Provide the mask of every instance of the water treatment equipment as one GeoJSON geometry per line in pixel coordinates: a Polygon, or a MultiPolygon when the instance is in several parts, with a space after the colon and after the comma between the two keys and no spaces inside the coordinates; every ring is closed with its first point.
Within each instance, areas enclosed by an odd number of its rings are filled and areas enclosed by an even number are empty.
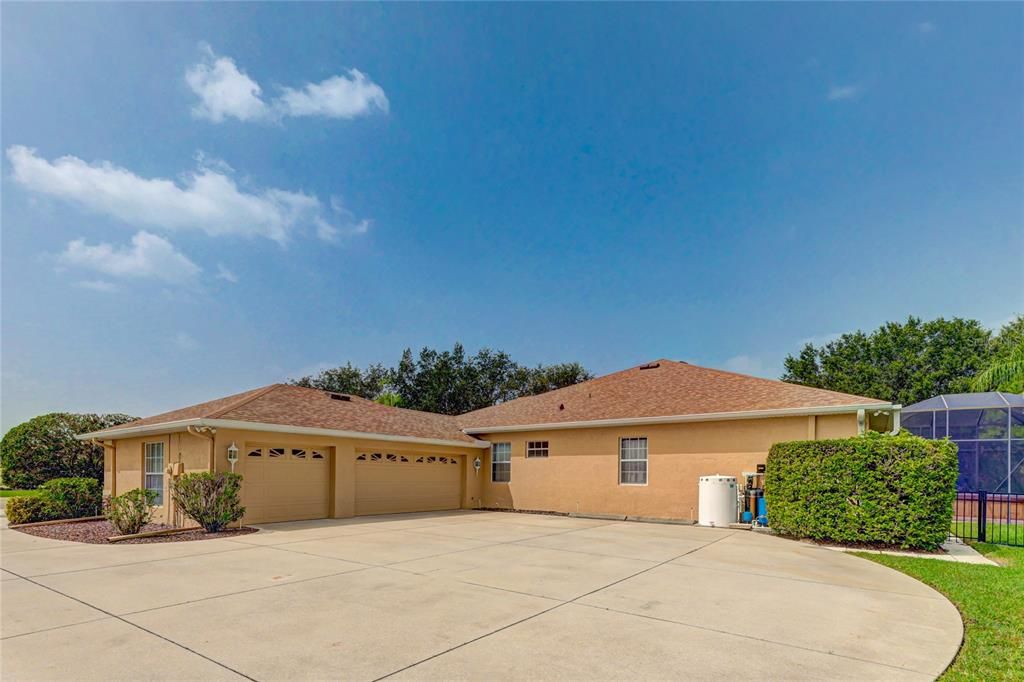
{"type": "Polygon", "coordinates": [[[737,520],[737,482],[735,477],[719,475],[712,476],[703,476],[699,478],[699,503],[698,524],[703,526],[718,527],[727,527],[737,520]]]}

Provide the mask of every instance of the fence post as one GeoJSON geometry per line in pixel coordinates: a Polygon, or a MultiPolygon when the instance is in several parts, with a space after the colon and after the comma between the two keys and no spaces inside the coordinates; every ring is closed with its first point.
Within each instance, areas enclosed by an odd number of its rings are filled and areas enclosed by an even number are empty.
{"type": "Polygon", "coordinates": [[[982,542],[986,542],[987,508],[987,492],[981,490],[978,494],[978,541],[982,542]]]}

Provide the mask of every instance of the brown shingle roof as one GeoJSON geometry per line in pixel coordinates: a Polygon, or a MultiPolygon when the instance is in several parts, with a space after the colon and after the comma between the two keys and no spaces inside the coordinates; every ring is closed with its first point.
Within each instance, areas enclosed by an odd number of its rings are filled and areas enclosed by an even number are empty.
{"type": "Polygon", "coordinates": [[[387,406],[355,396],[348,396],[348,400],[333,399],[330,393],[316,389],[280,384],[265,387],[149,417],[105,430],[104,434],[126,429],[196,418],[232,420],[279,425],[464,442],[471,444],[479,441],[462,432],[455,417],[387,406]]]}
{"type": "Polygon", "coordinates": [[[526,397],[461,415],[459,420],[464,429],[473,429],[601,420],[675,416],[873,404],[887,405],[884,401],[739,374],[663,359],[536,396],[526,397]]]}

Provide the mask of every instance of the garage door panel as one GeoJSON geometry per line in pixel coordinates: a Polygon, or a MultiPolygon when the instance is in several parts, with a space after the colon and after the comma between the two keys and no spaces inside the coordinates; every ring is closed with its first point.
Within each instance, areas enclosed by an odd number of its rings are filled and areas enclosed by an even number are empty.
{"type": "Polygon", "coordinates": [[[399,463],[384,461],[356,461],[356,476],[355,514],[360,515],[425,511],[439,511],[461,508],[461,462],[446,458],[445,463],[433,462],[418,462],[399,463]]]}
{"type": "MultiPolygon", "coordinates": [[[[330,499],[330,472],[329,455],[321,450],[315,451],[320,457],[314,458],[310,456],[313,451],[293,448],[304,453],[302,458],[291,455],[291,448],[284,456],[270,456],[270,448],[263,448],[261,456],[246,456],[243,484],[246,510],[245,522],[254,523],[325,518],[329,515],[330,499]]],[[[248,452],[259,451],[259,448],[250,448],[248,452]]],[[[274,448],[275,454],[282,448],[274,448]]]]}

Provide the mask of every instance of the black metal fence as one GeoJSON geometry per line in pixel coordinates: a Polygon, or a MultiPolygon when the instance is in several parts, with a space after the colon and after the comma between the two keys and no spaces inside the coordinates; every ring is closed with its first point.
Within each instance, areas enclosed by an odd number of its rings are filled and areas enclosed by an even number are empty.
{"type": "Polygon", "coordinates": [[[951,533],[959,539],[1017,546],[1024,546],[1024,494],[1009,494],[980,492],[958,493],[955,502],[951,533]]]}

